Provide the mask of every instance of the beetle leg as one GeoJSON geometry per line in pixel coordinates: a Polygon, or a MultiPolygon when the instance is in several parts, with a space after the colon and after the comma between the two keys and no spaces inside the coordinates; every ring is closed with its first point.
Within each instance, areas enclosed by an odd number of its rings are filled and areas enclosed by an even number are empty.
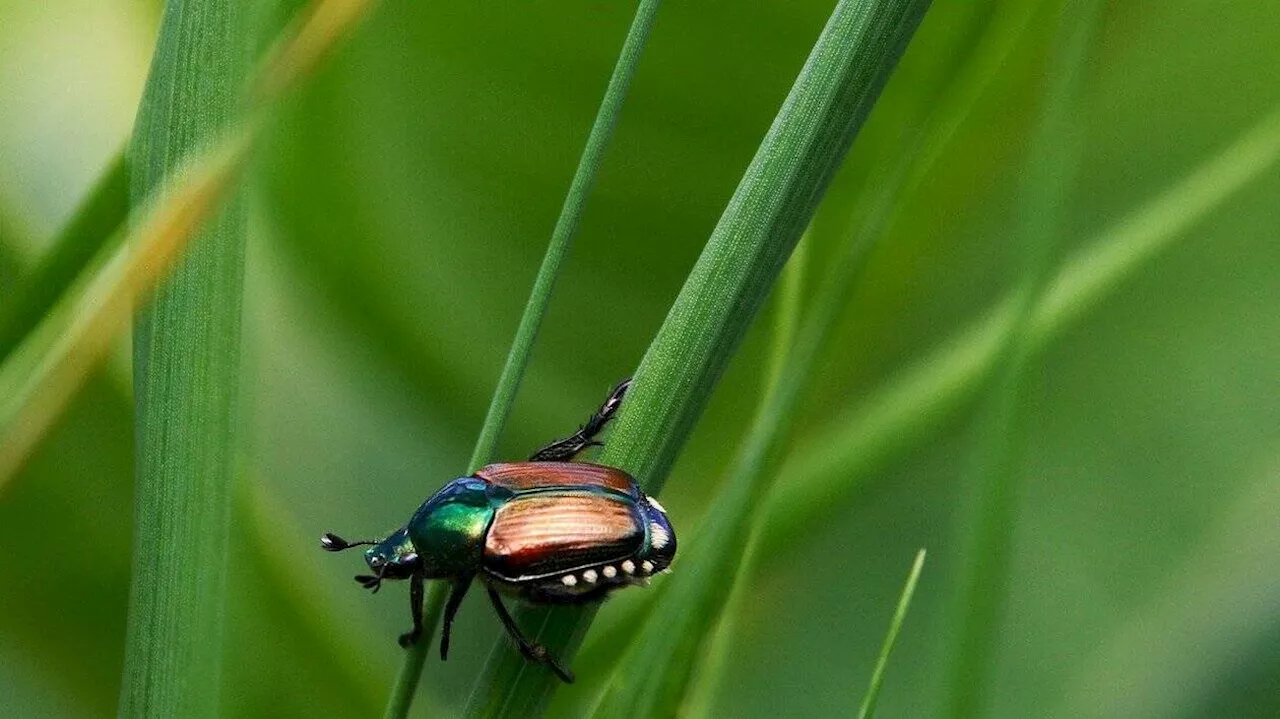
{"type": "Polygon", "coordinates": [[[448,598],[443,614],[443,622],[440,646],[440,655],[442,661],[446,660],[450,643],[451,629],[455,616],[472,582],[471,576],[455,581],[453,589],[448,598]]]}
{"type": "Polygon", "coordinates": [[[570,461],[579,453],[592,446],[597,446],[601,444],[594,439],[616,413],[632,380],[628,378],[618,384],[598,410],[574,434],[545,446],[530,457],[530,461],[570,461]]]}
{"type": "Polygon", "coordinates": [[[515,622],[503,604],[497,591],[491,587],[487,587],[489,597],[507,632],[516,643],[523,656],[528,660],[544,664],[554,672],[564,683],[574,683],[574,674],[562,667],[548,652],[544,646],[528,641],[521,633],[515,622]]]}
{"type": "Polygon", "coordinates": [[[423,625],[424,579],[420,574],[414,573],[410,580],[410,597],[411,613],[413,621],[413,627],[410,632],[400,635],[399,641],[400,647],[407,648],[413,645],[421,636],[423,625]]]}

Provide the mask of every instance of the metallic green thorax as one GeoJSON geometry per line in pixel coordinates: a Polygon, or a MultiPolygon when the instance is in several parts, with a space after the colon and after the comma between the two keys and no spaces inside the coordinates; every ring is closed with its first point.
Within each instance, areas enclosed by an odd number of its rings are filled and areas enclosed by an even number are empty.
{"type": "Polygon", "coordinates": [[[407,525],[408,536],[417,551],[424,578],[454,578],[473,574],[481,564],[486,532],[493,520],[496,508],[511,497],[510,492],[473,478],[462,478],[454,481],[432,497],[417,510],[407,525]]]}

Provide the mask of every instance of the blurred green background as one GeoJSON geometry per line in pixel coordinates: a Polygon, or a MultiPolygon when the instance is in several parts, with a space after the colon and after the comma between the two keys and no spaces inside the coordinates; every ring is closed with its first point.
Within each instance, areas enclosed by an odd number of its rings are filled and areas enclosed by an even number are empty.
{"type": "MultiPolygon", "coordinates": [[[[223,706],[225,716],[366,716],[378,714],[400,658],[394,638],[408,620],[403,587],[369,597],[350,581],[357,558],[322,556],[314,544],[321,532],[372,535],[401,523],[424,497],[463,468],[632,10],[632,3],[386,3],[275,124],[253,175],[243,398],[244,469],[233,530],[223,706]]],[[[1280,176],[1274,169],[1232,196],[1061,336],[1043,357],[1032,384],[1009,589],[986,714],[1003,717],[1263,717],[1280,712],[1280,176]]],[[[830,11],[831,1],[666,3],[661,12],[501,445],[512,459],[571,429],[640,359],[830,11]]],[[[933,716],[945,710],[968,518],[963,480],[978,416],[969,407],[937,434],[877,469],[871,490],[832,510],[756,574],[738,618],[716,716],[834,716],[854,713],[914,550],[927,546],[930,558],[887,675],[880,716],[933,716]]],[[[0,716],[113,716],[122,660],[131,530],[132,424],[125,342],[111,363],[96,375],[0,501],[0,716]]],[[[1053,35],[1051,6],[1045,2],[897,222],[878,245],[805,406],[796,446],[993,305],[1010,286],[1017,266],[1016,205],[1053,35]]],[[[1086,69],[1083,104],[1084,156],[1061,241],[1075,249],[1211,157],[1280,103],[1280,14],[1270,2],[1108,3],[1086,69]]],[[[129,134],[156,32],[161,3],[149,0],[13,0],[0,4],[0,293],[32,265],[129,134]]],[[[922,122],[987,29],[1025,3],[937,0],[841,173],[814,228],[810,275],[848,235],[849,208],[910,129],[922,122]]],[[[770,323],[761,320],[748,336],[669,480],[663,500],[686,541],[707,511],[762,389],[770,323]]],[[[474,595],[462,608],[450,662],[428,661],[416,716],[447,716],[461,705],[499,625],[474,595]]],[[[572,716],[608,667],[577,665],[581,683],[559,695],[552,713],[572,716]]],[[[620,611],[649,597],[635,589],[606,604],[596,634],[620,611]]]]}

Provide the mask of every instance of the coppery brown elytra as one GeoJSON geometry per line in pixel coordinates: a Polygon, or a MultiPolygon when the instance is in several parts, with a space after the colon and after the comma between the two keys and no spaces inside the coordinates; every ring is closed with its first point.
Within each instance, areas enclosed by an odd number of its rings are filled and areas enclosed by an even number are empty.
{"type": "Polygon", "coordinates": [[[535,452],[528,461],[490,464],[470,476],[454,479],[422,503],[405,525],[384,539],[350,542],[330,533],[321,537],[322,548],[333,552],[368,544],[364,557],[372,574],[356,576],[356,581],[376,593],[385,580],[409,579],[412,629],[399,637],[401,646],[409,647],[421,637],[425,580],[443,580],[453,584],[443,614],[440,654],[446,660],[454,617],[472,582],[479,579],[507,633],[527,659],[547,665],[562,681],[573,682],[573,675],[541,646],[526,639],[503,603],[502,594],[537,604],[583,603],[602,600],[611,591],[634,584],[647,584],[650,576],[667,570],[676,551],[676,537],[663,507],[643,493],[630,475],[616,468],[572,460],[589,447],[601,444],[595,439],[619,408],[631,380],[617,384],[603,404],[578,431],[535,452]]]}

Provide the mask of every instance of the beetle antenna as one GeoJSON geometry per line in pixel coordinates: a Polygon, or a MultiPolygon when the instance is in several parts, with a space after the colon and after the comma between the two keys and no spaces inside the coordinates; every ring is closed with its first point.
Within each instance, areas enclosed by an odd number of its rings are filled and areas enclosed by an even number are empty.
{"type": "Polygon", "coordinates": [[[377,541],[369,540],[365,540],[350,542],[332,533],[325,533],[320,540],[321,548],[327,551],[334,552],[342,551],[357,546],[377,544],[377,541]]]}

